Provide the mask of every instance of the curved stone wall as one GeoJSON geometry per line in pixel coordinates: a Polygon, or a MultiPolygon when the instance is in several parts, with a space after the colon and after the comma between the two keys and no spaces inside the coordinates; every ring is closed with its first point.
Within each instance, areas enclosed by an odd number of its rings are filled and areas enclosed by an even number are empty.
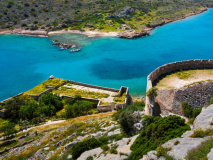
{"type": "MultiPolygon", "coordinates": [[[[212,69],[213,67],[213,60],[209,60],[203,59],[205,60],[192,60],[182,61],[171,63],[169,63],[159,67],[149,74],[147,78],[147,91],[153,87],[153,82],[162,76],[169,73],[180,70],[195,69],[212,69]]],[[[145,111],[148,115],[152,114],[152,109],[154,106],[155,101],[146,96],[146,104],[145,111]]],[[[163,103],[162,101],[161,103],[163,103]]]]}

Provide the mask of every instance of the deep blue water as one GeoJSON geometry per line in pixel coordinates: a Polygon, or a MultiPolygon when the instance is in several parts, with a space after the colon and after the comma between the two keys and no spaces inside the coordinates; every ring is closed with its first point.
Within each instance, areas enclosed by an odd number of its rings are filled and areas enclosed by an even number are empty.
{"type": "Polygon", "coordinates": [[[13,35],[0,35],[0,100],[4,99],[21,92],[26,91],[45,80],[51,75],[62,78],[97,85],[115,88],[120,88],[120,86],[126,86],[130,87],[130,92],[134,95],[144,95],[146,87],[146,78],[149,73],[157,67],[166,63],[182,60],[195,59],[209,59],[213,58],[213,9],[209,9],[208,11],[198,15],[183,20],[168,24],[154,30],[151,36],[134,40],[130,40],[115,38],[88,38],[84,36],[76,35],[57,35],[51,38],[41,38],[13,35]],[[57,38],[61,38],[67,41],[71,40],[84,47],[81,52],[72,53],[68,50],[59,52],[59,48],[52,46],[52,39],[57,38]]]}

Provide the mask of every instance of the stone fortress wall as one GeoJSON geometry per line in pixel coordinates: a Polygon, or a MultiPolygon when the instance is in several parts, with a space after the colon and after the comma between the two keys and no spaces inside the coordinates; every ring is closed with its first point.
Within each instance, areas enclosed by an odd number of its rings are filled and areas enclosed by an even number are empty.
{"type": "MultiPolygon", "coordinates": [[[[145,108],[146,114],[150,115],[157,115],[160,113],[162,116],[172,114],[170,113],[175,114],[183,115],[180,105],[182,101],[189,103],[192,107],[196,108],[198,107],[202,107],[208,104],[209,104],[211,98],[213,94],[213,82],[207,82],[198,83],[185,88],[177,89],[158,90],[157,92],[157,96],[152,98],[150,98],[146,96],[146,106],[145,108]]],[[[148,75],[147,80],[147,91],[153,87],[153,82],[157,80],[164,75],[165,75],[172,72],[180,70],[197,69],[213,69],[213,60],[209,60],[203,59],[205,60],[192,60],[182,61],[166,64],[162,66],[159,67],[148,75]]]]}
{"type": "MultiPolygon", "coordinates": [[[[69,83],[82,86],[98,89],[105,90],[109,91],[118,92],[117,97],[121,96],[123,93],[127,93],[126,94],[125,102],[120,104],[114,104],[104,105],[100,105],[101,101],[102,100],[89,98],[82,97],[81,99],[82,99],[94,102],[98,104],[97,106],[97,110],[100,112],[104,112],[113,111],[114,109],[118,110],[129,105],[131,105],[133,104],[132,99],[129,93],[129,88],[127,87],[122,87],[119,89],[110,88],[99,86],[87,84],[79,82],[72,81],[70,80],[66,80],[67,83],[69,83]]],[[[36,100],[37,100],[44,94],[60,87],[64,85],[65,83],[65,82],[59,85],[53,86],[47,86],[48,89],[44,91],[37,95],[34,95],[30,94],[28,95],[36,100]]],[[[16,96],[19,96],[23,94],[24,93],[21,93],[19,94],[4,100],[0,102],[0,104],[10,100],[11,99],[16,96]]],[[[4,117],[4,110],[0,109],[0,117],[4,117]]],[[[61,97],[74,98],[74,97],[64,95],[60,95],[61,97]]]]}

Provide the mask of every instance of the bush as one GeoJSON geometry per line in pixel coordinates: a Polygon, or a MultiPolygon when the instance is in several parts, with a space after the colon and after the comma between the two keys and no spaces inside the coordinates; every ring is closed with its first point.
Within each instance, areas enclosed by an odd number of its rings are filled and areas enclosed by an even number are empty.
{"type": "Polygon", "coordinates": [[[74,159],[76,159],[84,152],[88,150],[90,150],[96,148],[100,146],[100,142],[95,138],[90,138],[92,139],[89,139],[85,141],[79,142],[75,145],[73,147],[71,152],[74,159]]]}
{"type": "Polygon", "coordinates": [[[155,121],[146,127],[142,129],[140,134],[134,142],[132,146],[131,145],[131,150],[133,151],[131,154],[132,158],[136,160],[140,159],[143,155],[152,150],[154,150],[160,145],[166,142],[171,139],[178,137],[180,137],[185,131],[190,130],[190,127],[189,126],[185,124],[185,120],[177,116],[171,115],[170,116],[159,119],[155,121]]]}
{"type": "Polygon", "coordinates": [[[40,116],[40,112],[38,111],[40,111],[38,103],[35,101],[31,101],[27,102],[25,105],[21,106],[21,107],[19,111],[19,117],[22,119],[26,119],[30,120],[36,117],[39,117],[40,116]]]}
{"type": "Polygon", "coordinates": [[[26,105],[24,104],[32,100],[32,98],[26,95],[22,95],[20,96],[14,96],[11,100],[7,101],[4,105],[3,103],[3,107],[5,108],[5,118],[7,119],[11,119],[13,122],[19,120],[19,111],[21,107],[21,106],[26,105]]]}
{"type": "Polygon", "coordinates": [[[202,109],[201,107],[199,108],[192,109],[194,108],[190,106],[192,105],[190,105],[186,102],[182,102],[181,105],[182,108],[184,112],[184,115],[188,118],[194,118],[194,119],[201,113],[202,109]]]}
{"type": "Polygon", "coordinates": [[[110,149],[108,145],[104,145],[100,147],[102,148],[101,149],[106,152],[107,151],[110,149]]]}
{"type": "Polygon", "coordinates": [[[63,107],[62,99],[59,95],[48,92],[49,93],[47,93],[43,95],[39,98],[39,104],[45,106],[45,105],[50,106],[54,106],[56,110],[57,111],[61,110],[63,107]]]}
{"type": "Polygon", "coordinates": [[[72,118],[77,117],[83,115],[87,115],[90,109],[91,110],[93,108],[92,103],[87,101],[84,101],[80,100],[82,101],[77,101],[73,104],[68,104],[70,105],[65,106],[65,113],[67,118],[72,118]]]}
{"type": "Polygon", "coordinates": [[[2,135],[6,138],[10,137],[17,133],[17,130],[15,128],[15,124],[14,123],[10,123],[9,121],[9,123],[5,125],[0,128],[0,132],[1,132],[5,133],[2,135]]]}
{"type": "Polygon", "coordinates": [[[93,160],[93,156],[90,156],[85,159],[87,160],[93,160]]]}
{"type": "Polygon", "coordinates": [[[154,97],[155,96],[157,96],[157,88],[153,87],[150,89],[149,90],[146,94],[150,99],[154,97]]]}
{"type": "Polygon", "coordinates": [[[119,124],[120,124],[123,131],[127,134],[131,135],[132,132],[133,134],[134,130],[134,122],[135,124],[134,120],[133,113],[132,111],[125,110],[127,111],[122,112],[119,118],[119,124]]]}
{"type": "Polygon", "coordinates": [[[190,137],[196,138],[199,137],[212,136],[213,134],[213,129],[209,128],[205,130],[203,130],[200,128],[196,129],[195,129],[193,133],[190,137]]]}

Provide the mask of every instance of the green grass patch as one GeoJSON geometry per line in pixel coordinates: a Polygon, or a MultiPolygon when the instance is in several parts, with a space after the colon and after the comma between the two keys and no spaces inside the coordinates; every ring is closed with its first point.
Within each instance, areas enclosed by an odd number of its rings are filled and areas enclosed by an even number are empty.
{"type": "Polygon", "coordinates": [[[113,99],[116,104],[124,103],[126,98],[126,93],[125,92],[119,97],[114,97],[114,99],[113,99]]]}

